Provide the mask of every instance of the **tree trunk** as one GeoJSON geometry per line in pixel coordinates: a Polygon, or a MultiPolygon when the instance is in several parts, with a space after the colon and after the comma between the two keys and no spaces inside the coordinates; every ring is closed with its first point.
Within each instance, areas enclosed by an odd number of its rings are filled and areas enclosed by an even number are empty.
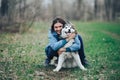
{"type": "Polygon", "coordinates": [[[95,19],[99,20],[100,21],[104,21],[106,19],[105,12],[105,7],[104,0],[95,0],[95,19]]]}
{"type": "Polygon", "coordinates": [[[52,9],[53,13],[53,18],[55,18],[57,14],[56,7],[57,7],[56,4],[56,0],[52,0],[53,11],[52,9]]]}
{"type": "Polygon", "coordinates": [[[1,3],[1,15],[4,16],[8,14],[8,0],[2,0],[1,3]]]}
{"type": "Polygon", "coordinates": [[[111,21],[113,17],[112,18],[113,14],[112,16],[113,12],[113,0],[105,0],[105,3],[106,15],[108,21],[111,21]]]}
{"type": "Polygon", "coordinates": [[[82,0],[77,0],[77,5],[76,18],[78,20],[80,20],[81,16],[81,8],[82,0]]]}

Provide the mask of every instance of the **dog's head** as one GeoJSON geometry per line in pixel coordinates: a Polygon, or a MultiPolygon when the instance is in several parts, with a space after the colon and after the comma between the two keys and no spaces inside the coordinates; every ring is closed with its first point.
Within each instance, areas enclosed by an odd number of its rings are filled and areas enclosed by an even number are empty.
{"type": "Polygon", "coordinates": [[[76,33],[76,31],[72,24],[65,24],[64,28],[61,30],[61,36],[62,38],[66,38],[68,33],[76,33]]]}

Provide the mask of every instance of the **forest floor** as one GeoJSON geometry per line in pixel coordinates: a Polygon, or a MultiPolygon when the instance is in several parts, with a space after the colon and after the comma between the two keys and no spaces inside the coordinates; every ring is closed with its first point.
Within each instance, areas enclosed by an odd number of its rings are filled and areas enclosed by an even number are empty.
{"type": "Polygon", "coordinates": [[[47,38],[49,27],[50,29],[50,25],[49,23],[41,22],[37,23],[37,22],[30,28],[28,32],[22,34],[18,33],[1,32],[0,35],[0,80],[119,80],[120,78],[120,23],[99,22],[81,22],[73,21],[73,25],[74,23],[78,33],[82,36],[84,44],[86,57],[89,62],[90,66],[87,71],[83,71],[78,68],[65,69],[63,68],[58,72],[52,72],[55,67],[55,66],[44,67],[44,61],[46,57],[44,50],[46,46],[48,43],[48,38],[47,38]]]}

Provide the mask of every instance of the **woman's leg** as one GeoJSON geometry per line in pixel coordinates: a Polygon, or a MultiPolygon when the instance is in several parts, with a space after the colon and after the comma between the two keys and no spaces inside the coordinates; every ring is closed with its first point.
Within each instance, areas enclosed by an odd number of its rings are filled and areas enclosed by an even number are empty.
{"type": "Polygon", "coordinates": [[[58,56],[57,52],[53,50],[50,46],[49,46],[45,48],[45,52],[47,57],[45,61],[45,66],[48,66],[51,61],[55,55],[56,56],[58,57],[58,56]]]}
{"type": "Polygon", "coordinates": [[[80,58],[83,65],[84,65],[88,64],[87,60],[84,58],[86,57],[84,51],[84,47],[82,39],[80,35],[78,36],[81,44],[81,49],[78,51],[79,53],[80,58]]]}

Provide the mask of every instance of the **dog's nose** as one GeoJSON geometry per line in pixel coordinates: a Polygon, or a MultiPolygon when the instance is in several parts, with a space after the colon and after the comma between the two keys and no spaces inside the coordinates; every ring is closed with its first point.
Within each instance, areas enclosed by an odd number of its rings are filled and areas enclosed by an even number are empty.
{"type": "Polygon", "coordinates": [[[68,33],[71,33],[71,30],[69,28],[68,33]]]}

